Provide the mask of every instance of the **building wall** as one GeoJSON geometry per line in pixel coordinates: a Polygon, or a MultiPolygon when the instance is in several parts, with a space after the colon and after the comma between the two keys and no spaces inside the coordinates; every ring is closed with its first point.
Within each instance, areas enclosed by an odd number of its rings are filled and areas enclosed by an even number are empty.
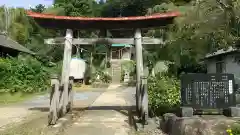
{"type": "Polygon", "coordinates": [[[234,74],[235,80],[237,84],[240,84],[240,63],[237,63],[235,60],[235,58],[236,54],[231,54],[233,55],[227,55],[226,60],[225,58],[226,64],[226,73],[230,73],[234,74]]]}
{"type": "Polygon", "coordinates": [[[20,53],[17,51],[9,48],[1,47],[0,45],[0,57],[7,57],[8,55],[14,57],[18,57],[16,56],[20,53]]]}
{"type": "Polygon", "coordinates": [[[112,50],[112,54],[111,58],[115,60],[118,60],[116,59],[121,60],[131,60],[131,48],[125,48],[120,51],[121,48],[119,49],[120,48],[115,48],[113,49],[112,50]],[[117,51],[118,49],[119,51],[117,51]]]}
{"type": "MultiPolygon", "coordinates": [[[[223,60],[226,64],[226,73],[229,73],[234,74],[235,79],[236,83],[240,85],[240,63],[235,62],[235,58],[236,54],[228,54],[230,55],[226,55],[223,60]]],[[[216,61],[217,63],[216,59],[211,59],[207,61],[206,60],[207,68],[207,72],[210,73],[216,73],[216,61]]]]}
{"type": "Polygon", "coordinates": [[[216,63],[214,59],[209,59],[211,60],[206,61],[207,68],[207,72],[210,73],[216,73],[216,63]]]}

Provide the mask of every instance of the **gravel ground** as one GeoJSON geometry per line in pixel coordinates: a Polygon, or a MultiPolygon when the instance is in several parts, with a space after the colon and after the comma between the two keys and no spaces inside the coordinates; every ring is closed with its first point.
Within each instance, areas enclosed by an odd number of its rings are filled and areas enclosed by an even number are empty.
{"type": "MultiPolygon", "coordinates": [[[[42,108],[48,108],[49,104],[49,96],[47,95],[40,95],[42,96],[38,96],[32,100],[31,100],[11,106],[7,106],[3,107],[0,108],[0,135],[54,135],[56,134],[57,130],[53,128],[48,126],[47,121],[48,123],[48,112],[47,110],[42,108]]],[[[88,106],[89,104],[93,103],[99,95],[101,95],[102,91],[93,92],[89,91],[84,91],[86,92],[77,92],[74,97],[75,101],[74,100],[75,106],[75,107],[79,107],[77,112],[73,112],[76,117],[81,112],[83,112],[79,110],[79,108],[83,108],[88,106]]],[[[62,129],[58,129],[59,131],[64,130],[62,129]]],[[[61,133],[57,133],[57,134],[61,135],[61,133]]],[[[60,127],[63,128],[65,127],[60,127]]]]}

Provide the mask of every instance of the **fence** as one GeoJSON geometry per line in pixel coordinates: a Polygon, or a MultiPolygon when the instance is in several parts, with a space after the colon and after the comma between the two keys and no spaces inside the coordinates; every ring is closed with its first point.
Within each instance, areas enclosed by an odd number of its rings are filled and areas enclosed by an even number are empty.
{"type": "Polygon", "coordinates": [[[235,87],[234,76],[233,74],[185,74],[181,76],[181,102],[182,106],[191,107],[198,110],[205,109],[223,109],[227,108],[236,104],[235,94],[234,85],[235,87]]]}

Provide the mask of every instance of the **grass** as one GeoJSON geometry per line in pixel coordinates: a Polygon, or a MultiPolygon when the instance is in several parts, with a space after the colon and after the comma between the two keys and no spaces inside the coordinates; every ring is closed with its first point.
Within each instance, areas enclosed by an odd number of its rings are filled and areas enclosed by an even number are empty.
{"type": "Polygon", "coordinates": [[[11,104],[25,101],[30,99],[38,95],[41,95],[45,93],[28,93],[30,94],[18,92],[16,93],[0,93],[0,105],[11,104]]]}

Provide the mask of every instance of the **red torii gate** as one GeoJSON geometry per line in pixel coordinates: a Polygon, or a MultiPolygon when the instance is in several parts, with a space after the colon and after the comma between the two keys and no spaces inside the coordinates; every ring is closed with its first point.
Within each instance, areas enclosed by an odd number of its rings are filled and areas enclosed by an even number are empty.
{"type": "MultiPolygon", "coordinates": [[[[123,17],[113,18],[103,18],[97,17],[93,18],[87,17],[77,17],[61,16],[57,16],[49,14],[44,14],[27,11],[27,16],[34,18],[37,23],[41,26],[46,28],[57,29],[66,29],[64,56],[62,72],[61,81],[61,86],[63,89],[59,94],[58,80],[53,80],[52,83],[56,85],[53,96],[50,100],[51,100],[50,107],[50,119],[49,124],[55,124],[58,118],[66,114],[69,105],[71,111],[72,101],[72,96],[70,91],[69,93],[69,74],[70,64],[72,49],[72,45],[74,40],[73,37],[73,29],[106,29],[104,30],[121,28],[126,29],[135,29],[134,40],[136,55],[137,80],[136,89],[136,106],[137,106],[136,110],[140,112],[139,116],[145,119],[148,117],[148,102],[147,91],[144,91],[145,95],[140,93],[141,78],[143,75],[143,66],[142,47],[142,43],[141,28],[157,27],[166,25],[172,23],[175,17],[180,16],[179,12],[172,12],[155,14],[150,16],[123,17]],[[59,101],[59,95],[61,98],[59,101]]],[[[111,39],[116,43],[123,40],[111,39]]],[[[146,81],[141,82],[146,84],[146,81]]],[[[129,40],[125,42],[131,42],[129,40]]]]}

